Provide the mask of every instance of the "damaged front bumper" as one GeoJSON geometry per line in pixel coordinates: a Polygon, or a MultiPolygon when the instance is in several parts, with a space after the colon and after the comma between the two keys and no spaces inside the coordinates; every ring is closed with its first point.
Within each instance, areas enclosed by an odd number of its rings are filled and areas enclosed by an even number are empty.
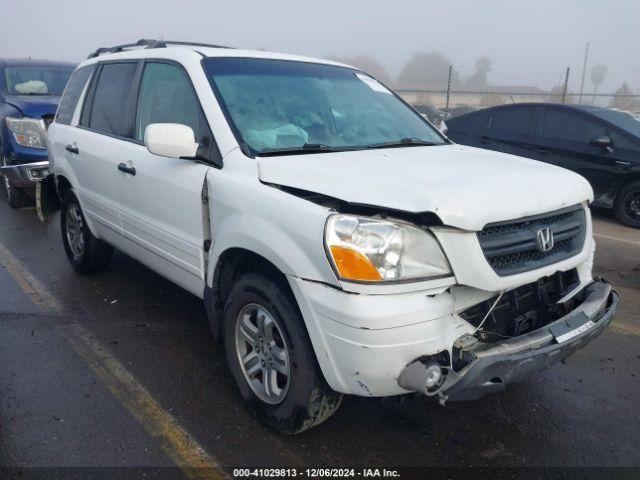
{"type": "Polygon", "coordinates": [[[519,381],[535,372],[540,371],[565,358],[584,346],[601,333],[611,323],[619,305],[619,297],[609,284],[600,280],[592,283],[586,287],[584,301],[570,313],[551,323],[532,332],[500,342],[492,343],[479,343],[474,336],[467,334],[455,341],[454,354],[457,358],[465,358],[468,363],[458,370],[446,369],[437,388],[427,388],[425,384],[431,364],[421,361],[412,362],[404,369],[399,378],[399,383],[403,388],[421,392],[431,396],[437,394],[442,402],[449,401],[475,400],[489,393],[503,390],[507,384],[519,381]]]}
{"type": "Polygon", "coordinates": [[[6,176],[14,187],[22,189],[35,188],[37,182],[43,179],[49,175],[49,161],[45,160],[32,163],[28,163],[2,166],[0,169],[3,175],[6,176]]]}

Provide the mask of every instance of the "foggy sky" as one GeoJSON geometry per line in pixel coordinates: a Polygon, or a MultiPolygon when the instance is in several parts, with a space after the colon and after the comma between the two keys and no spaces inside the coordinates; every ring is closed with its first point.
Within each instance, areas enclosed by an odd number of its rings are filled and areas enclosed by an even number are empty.
{"type": "MultiPolygon", "coordinates": [[[[571,68],[569,89],[579,90],[585,43],[591,40],[590,67],[600,62],[608,66],[608,73],[598,92],[610,92],[627,80],[634,92],[640,89],[640,65],[638,25],[640,18],[640,1],[634,0],[510,0],[388,0],[317,0],[226,0],[0,0],[0,57],[25,57],[58,59],[79,62],[98,47],[135,41],[140,38],[158,38],[208,42],[247,48],[257,48],[322,57],[333,55],[344,56],[365,53],[377,58],[395,77],[411,53],[437,51],[447,56],[463,76],[469,75],[478,56],[489,56],[494,64],[488,82],[495,85],[523,85],[549,88],[560,83],[566,66],[571,68]]],[[[584,91],[592,91],[588,70],[584,91]]]]}

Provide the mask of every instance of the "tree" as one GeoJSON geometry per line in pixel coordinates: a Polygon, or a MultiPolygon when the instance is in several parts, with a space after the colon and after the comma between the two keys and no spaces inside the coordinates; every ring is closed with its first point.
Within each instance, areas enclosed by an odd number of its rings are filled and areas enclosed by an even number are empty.
{"type": "Polygon", "coordinates": [[[625,81],[622,86],[615,90],[614,95],[610,103],[610,107],[630,111],[636,111],[640,110],[640,97],[630,97],[634,94],[628,84],[625,81]]]}
{"type": "Polygon", "coordinates": [[[474,72],[471,76],[466,79],[465,84],[467,87],[478,88],[483,88],[487,86],[487,75],[491,70],[491,65],[492,63],[489,57],[484,56],[477,60],[474,68],[474,72]]]}
{"type": "Polygon", "coordinates": [[[354,66],[371,75],[378,79],[381,82],[388,85],[392,85],[392,78],[384,66],[376,59],[366,54],[357,54],[359,55],[347,56],[334,56],[328,57],[332,60],[354,66]]]}
{"type": "MultiPolygon", "coordinates": [[[[398,83],[402,85],[413,84],[439,86],[446,86],[448,79],[448,72],[451,62],[443,55],[435,52],[429,53],[420,52],[413,55],[404,65],[398,77],[398,83]]],[[[458,73],[453,69],[452,76],[452,86],[457,86],[460,82],[458,73]]]]}
{"type": "Polygon", "coordinates": [[[594,86],[592,101],[592,104],[594,104],[598,86],[603,82],[605,77],[608,70],[606,66],[601,64],[598,64],[591,69],[591,79],[594,86]]]}

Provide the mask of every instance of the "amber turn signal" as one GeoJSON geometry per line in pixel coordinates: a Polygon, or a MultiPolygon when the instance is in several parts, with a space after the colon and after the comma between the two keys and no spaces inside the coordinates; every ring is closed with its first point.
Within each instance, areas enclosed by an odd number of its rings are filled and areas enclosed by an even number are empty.
{"type": "Polygon", "coordinates": [[[341,277],[346,280],[367,281],[381,281],[382,277],[376,268],[366,256],[354,250],[338,246],[332,246],[330,247],[334,263],[341,277]]]}

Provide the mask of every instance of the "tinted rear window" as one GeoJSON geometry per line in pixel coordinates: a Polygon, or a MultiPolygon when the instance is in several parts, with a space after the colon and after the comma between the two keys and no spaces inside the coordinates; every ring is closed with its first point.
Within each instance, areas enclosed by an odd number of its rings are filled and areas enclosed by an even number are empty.
{"type": "Polygon", "coordinates": [[[88,121],[88,126],[93,130],[119,136],[127,137],[131,136],[132,103],[130,98],[137,67],[137,63],[115,63],[103,65],[97,83],[88,121]]]}
{"type": "Polygon", "coordinates": [[[493,112],[491,123],[491,129],[497,131],[514,134],[531,135],[532,131],[536,108],[534,107],[507,107],[509,108],[498,109],[493,112]]]}
{"type": "Polygon", "coordinates": [[[591,113],[599,117],[612,123],[620,128],[625,130],[636,137],[640,139],[640,117],[633,116],[629,113],[606,109],[608,110],[603,110],[591,111],[591,113]]]}
{"type": "Polygon", "coordinates": [[[95,69],[95,65],[89,65],[78,69],[74,72],[69,81],[59,105],[56,117],[56,122],[59,123],[69,125],[71,121],[78,101],[92,73],[95,69]]]}

